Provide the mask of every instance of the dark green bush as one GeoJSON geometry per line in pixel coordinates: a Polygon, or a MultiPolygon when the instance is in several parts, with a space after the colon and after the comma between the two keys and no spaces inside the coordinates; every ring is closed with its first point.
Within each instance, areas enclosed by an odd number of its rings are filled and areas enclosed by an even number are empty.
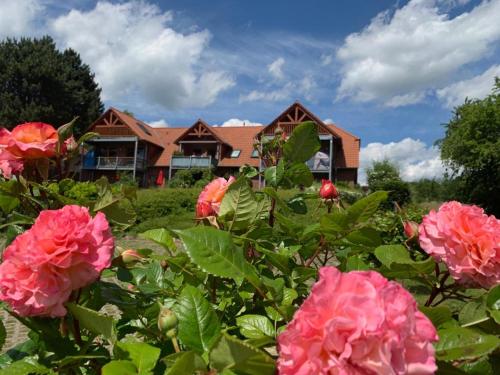
{"type": "Polygon", "coordinates": [[[172,188],[188,188],[196,186],[197,187],[201,187],[205,185],[214,178],[213,171],[210,169],[198,169],[194,168],[192,169],[183,169],[176,171],[176,172],[172,179],[168,182],[168,186],[172,188]]]}
{"type": "Polygon", "coordinates": [[[138,190],[137,199],[134,205],[135,210],[137,214],[137,222],[142,223],[148,220],[160,218],[165,216],[174,215],[187,212],[194,212],[197,199],[201,189],[189,188],[181,188],[177,189],[167,188],[149,189],[138,190]]]}

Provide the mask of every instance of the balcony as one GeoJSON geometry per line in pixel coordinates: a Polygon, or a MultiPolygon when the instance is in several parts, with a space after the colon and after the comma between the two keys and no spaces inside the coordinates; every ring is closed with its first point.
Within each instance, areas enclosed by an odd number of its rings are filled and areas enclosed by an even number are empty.
{"type": "Polygon", "coordinates": [[[191,156],[173,155],[171,159],[170,168],[173,169],[179,169],[202,168],[208,168],[215,167],[217,163],[216,159],[211,156],[204,157],[202,156],[191,156]]]}
{"type": "Polygon", "coordinates": [[[134,170],[134,163],[135,163],[135,169],[137,170],[145,168],[145,160],[137,158],[135,162],[134,162],[134,157],[97,157],[93,158],[85,158],[84,160],[83,169],[110,170],[134,170]]]}

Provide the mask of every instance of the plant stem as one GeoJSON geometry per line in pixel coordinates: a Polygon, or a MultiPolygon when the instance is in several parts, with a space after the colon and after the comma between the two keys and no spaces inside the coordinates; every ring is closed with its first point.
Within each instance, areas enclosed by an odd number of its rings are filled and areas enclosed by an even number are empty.
{"type": "Polygon", "coordinates": [[[324,246],[324,237],[322,234],[318,247],[313,255],[306,261],[305,266],[305,267],[309,267],[316,258],[320,253],[324,246]]]}
{"type": "Polygon", "coordinates": [[[81,336],[80,327],[79,321],[75,318],[73,316],[73,323],[74,335],[76,343],[81,347],[82,345],[82,340],[81,336]]]}
{"type": "Polygon", "coordinates": [[[276,200],[275,198],[271,198],[271,207],[269,213],[269,224],[272,228],[274,225],[275,219],[274,212],[276,204],[276,200]]]}
{"type": "Polygon", "coordinates": [[[173,337],[171,340],[172,343],[174,348],[175,352],[178,353],[181,351],[177,340],[176,337],[173,337]]]}

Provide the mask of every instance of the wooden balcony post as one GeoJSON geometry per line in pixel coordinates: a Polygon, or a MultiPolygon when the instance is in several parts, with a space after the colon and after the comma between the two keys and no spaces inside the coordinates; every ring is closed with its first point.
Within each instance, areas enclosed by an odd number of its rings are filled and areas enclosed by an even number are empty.
{"type": "Polygon", "coordinates": [[[133,179],[135,183],[136,172],[137,162],[137,160],[138,144],[138,140],[136,137],[135,141],[134,154],[133,173],[133,179]]]}
{"type": "Polygon", "coordinates": [[[333,137],[330,137],[330,141],[329,156],[329,179],[331,182],[332,178],[332,174],[333,156],[333,137]]]}

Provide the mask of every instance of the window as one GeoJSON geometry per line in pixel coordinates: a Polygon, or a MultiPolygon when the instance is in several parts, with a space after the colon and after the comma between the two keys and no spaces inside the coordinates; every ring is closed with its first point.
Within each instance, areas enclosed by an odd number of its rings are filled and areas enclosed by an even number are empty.
{"type": "Polygon", "coordinates": [[[146,127],[142,124],[138,122],[137,123],[137,124],[144,133],[150,136],[152,135],[146,127]]]}
{"type": "Polygon", "coordinates": [[[238,158],[241,152],[241,150],[237,149],[236,149],[232,151],[230,155],[231,158],[238,158]]]}
{"type": "Polygon", "coordinates": [[[258,158],[259,156],[259,154],[258,149],[257,151],[256,149],[252,151],[251,157],[254,158],[258,158]]]}

